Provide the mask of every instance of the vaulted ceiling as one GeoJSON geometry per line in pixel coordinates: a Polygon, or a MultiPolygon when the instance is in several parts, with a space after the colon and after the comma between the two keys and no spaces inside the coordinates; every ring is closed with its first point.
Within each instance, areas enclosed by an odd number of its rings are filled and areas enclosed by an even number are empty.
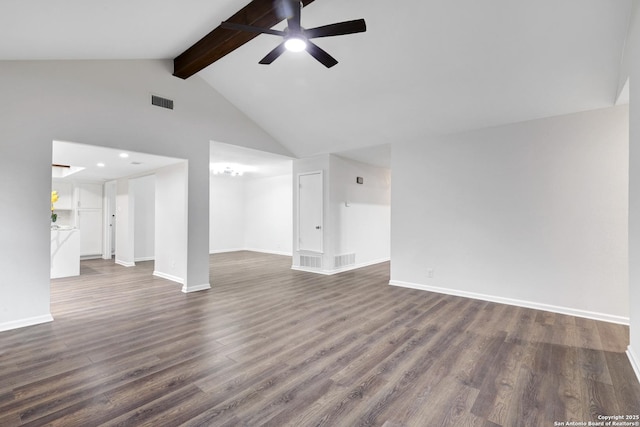
{"type": "MultiPolygon", "coordinates": [[[[281,41],[273,35],[260,35],[197,74],[299,158],[327,152],[355,151],[399,141],[420,140],[431,134],[449,133],[611,106],[615,101],[620,83],[620,66],[631,8],[631,0],[548,0],[526,1],[500,0],[464,0],[454,1],[412,0],[397,2],[378,0],[316,0],[302,10],[302,26],[311,27],[358,18],[367,20],[367,33],[319,39],[315,42],[340,62],[328,70],[308,55],[287,52],[270,65],[258,65],[258,61],[281,41]]],[[[174,58],[248,3],[248,0],[114,0],[99,3],[82,0],[3,0],[0,4],[0,59],[113,59],[174,58]]]]}

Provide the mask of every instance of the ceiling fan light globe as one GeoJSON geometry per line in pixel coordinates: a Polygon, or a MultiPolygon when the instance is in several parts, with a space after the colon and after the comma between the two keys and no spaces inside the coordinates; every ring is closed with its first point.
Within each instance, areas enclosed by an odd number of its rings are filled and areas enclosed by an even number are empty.
{"type": "Polygon", "coordinates": [[[285,48],[289,51],[296,52],[300,52],[305,50],[307,45],[305,40],[301,38],[297,37],[289,37],[285,42],[285,48]]]}

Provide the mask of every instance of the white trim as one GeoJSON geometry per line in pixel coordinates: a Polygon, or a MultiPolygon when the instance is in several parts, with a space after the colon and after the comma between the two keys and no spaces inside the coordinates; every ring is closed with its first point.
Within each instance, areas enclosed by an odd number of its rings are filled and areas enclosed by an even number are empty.
{"type": "Polygon", "coordinates": [[[638,380],[639,382],[640,380],[640,358],[634,353],[633,349],[630,344],[627,349],[626,353],[629,359],[631,365],[635,373],[638,380]]]}
{"type": "Polygon", "coordinates": [[[80,256],[80,259],[81,261],[86,260],[99,259],[103,259],[102,256],[103,255],[95,254],[93,255],[84,255],[80,256]]]}
{"type": "Polygon", "coordinates": [[[303,267],[294,265],[291,266],[292,271],[293,270],[314,273],[324,275],[332,275],[361,268],[380,263],[387,262],[391,259],[386,258],[384,259],[376,260],[352,265],[343,267],[338,269],[326,270],[322,269],[315,269],[307,267],[303,267]]]}
{"type": "Polygon", "coordinates": [[[394,280],[390,280],[389,285],[427,291],[456,296],[493,302],[510,305],[540,310],[578,317],[620,324],[625,325],[629,325],[630,321],[629,317],[618,316],[602,313],[540,303],[475,293],[451,289],[394,280]]]}
{"type": "Polygon", "coordinates": [[[240,248],[232,248],[230,249],[222,249],[210,250],[209,254],[230,253],[231,252],[245,251],[244,250],[246,249],[240,248]]]}
{"type": "Polygon", "coordinates": [[[153,276],[154,276],[182,284],[184,284],[184,279],[183,279],[179,277],[175,276],[165,273],[153,270],[153,276]]]}
{"type": "Polygon", "coordinates": [[[288,256],[292,256],[291,252],[280,251],[266,250],[262,249],[246,248],[245,251],[249,251],[253,252],[278,255],[288,256]]]}
{"type": "Polygon", "coordinates": [[[39,316],[1,323],[0,324],[0,332],[5,331],[11,330],[34,325],[50,322],[54,320],[51,314],[39,316]]]}
{"type": "Polygon", "coordinates": [[[149,256],[147,257],[143,257],[135,258],[134,261],[135,262],[154,261],[155,259],[155,257],[153,256],[149,256]]]}
{"type": "Polygon", "coordinates": [[[243,251],[247,251],[261,253],[278,255],[289,256],[294,255],[290,252],[282,251],[264,250],[262,249],[246,248],[242,248],[238,249],[231,249],[211,250],[209,253],[210,255],[224,253],[229,253],[243,251]]]}
{"type": "Polygon", "coordinates": [[[126,267],[133,267],[135,266],[135,262],[122,261],[122,260],[115,259],[115,261],[114,262],[119,265],[126,267]]]}
{"type": "Polygon", "coordinates": [[[182,290],[183,293],[189,293],[201,291],[210,289],[211,285],[208,283],[200,285],[192,286],[183,285],[182,290]]]}

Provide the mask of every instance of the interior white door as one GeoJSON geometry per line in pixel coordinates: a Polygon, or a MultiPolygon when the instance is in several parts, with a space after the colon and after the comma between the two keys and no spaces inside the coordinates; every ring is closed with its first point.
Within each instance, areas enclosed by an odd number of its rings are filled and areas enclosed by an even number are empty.
{"type": "Polygon", "coordinates": [[[85,209],[102,209],[103,199],[103,188],[102,184],[82,183],[78,187],[78,208],[85,209]]]}
{"type": "Polygon", "coordinates": [[[323,179],[322,172],[313,172],[315,173],[302,174],[298,175],[298,250],[323,253],[323,179]]]}
{"type": "Polygon", "coordinates": [[[104,226],[105,227],[103,235],[104,235],[103,250],[103,259],[111,259],[115,253],[115,247],[116,223],[115,219],[116,209],[116,181],[108,181],[104,186],[105,201],[104,205],[105,209],[104,226]]]}

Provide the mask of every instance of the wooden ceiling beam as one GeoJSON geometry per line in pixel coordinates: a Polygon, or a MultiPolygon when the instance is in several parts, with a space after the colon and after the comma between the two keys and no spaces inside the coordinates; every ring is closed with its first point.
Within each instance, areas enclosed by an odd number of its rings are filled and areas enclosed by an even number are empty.
{"type": "MultiPolygon", "coordinates": [[[[254,38],[260,34],[241,31],[225,29],[219,26],[174,59],[174,76],[185,79],[195,74],[254,38]]],[[[226,21],[266,28],[271,28],[283,20],[277,6],[278,0],[252,0],[249,4],[231,17],[226,21]]],[[[309,4],[315,0],[302,0],[303,7],[309,4]]]]}

